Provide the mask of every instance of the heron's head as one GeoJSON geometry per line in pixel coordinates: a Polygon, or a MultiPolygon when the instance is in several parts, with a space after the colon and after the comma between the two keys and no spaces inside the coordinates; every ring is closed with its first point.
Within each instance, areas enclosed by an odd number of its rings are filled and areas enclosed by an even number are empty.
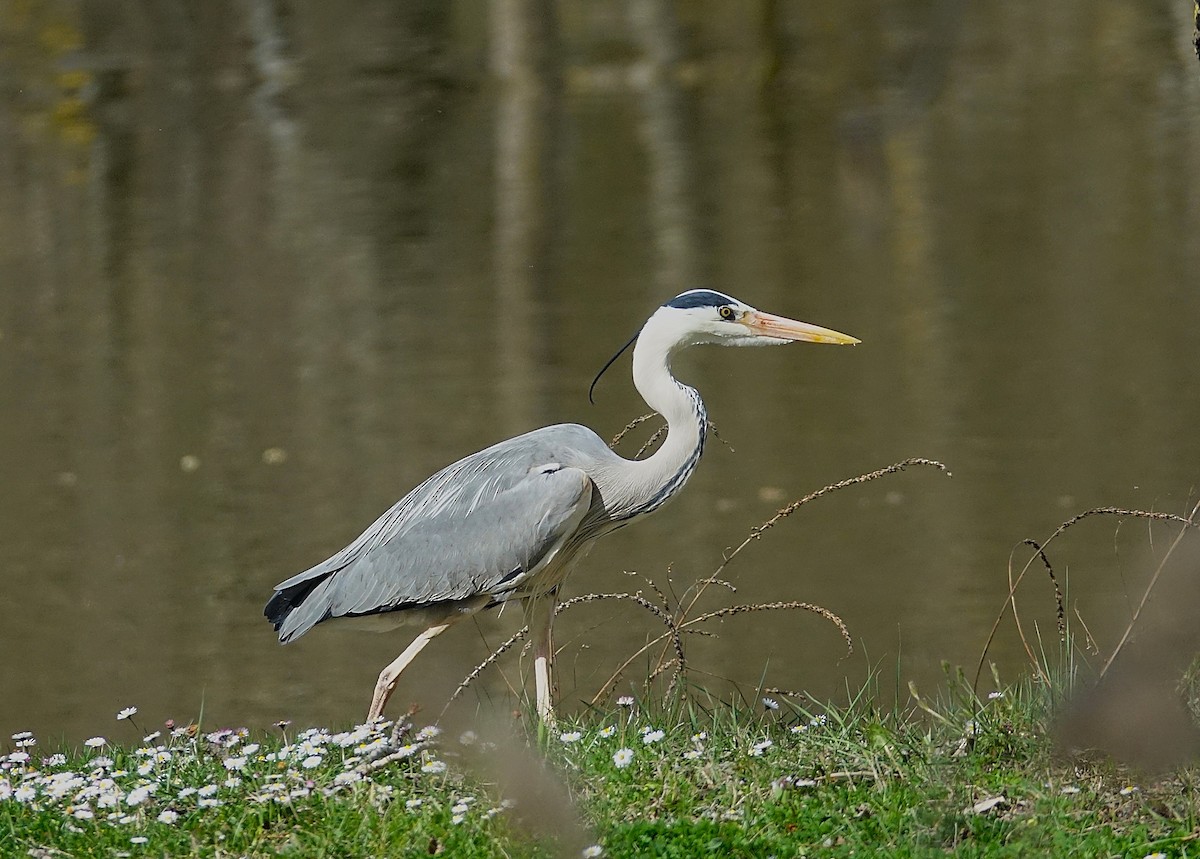
{"type": "Polygon", "coordinates": [[[608,361],[597,375],[589,389],[589,401],[599,379],[624,351],[636,342],[646,344],[652,354],[658,354],[664,365],[675,350],[693,345],[710,344],[733,346],[777,345],[798,341],[847,345],[860,343],[859,339],[833,330],[764,312],[722,293],[705,289],[695,289],[681,293],[658,308],[639,332],[608,361]]]}
{"type": "Polygon", "coordinates": [[[684,292],[662,305],[648,321],[643,331],[663,340],[669,350],[692,345],[713,344],[732,346],[776,345],[798,341],[847,345],[860,343],[858,339],[833,330],[764,312],[722,293],[705,289],[695,289],[684,292]]]}

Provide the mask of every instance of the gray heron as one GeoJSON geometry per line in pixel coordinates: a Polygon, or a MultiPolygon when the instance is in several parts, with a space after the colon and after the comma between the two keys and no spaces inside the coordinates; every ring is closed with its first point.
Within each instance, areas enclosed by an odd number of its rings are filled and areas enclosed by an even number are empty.
{"type": "Polygon", "coordinates": [[[668,434],[658,449],[644,460],[627,460],[611,450],[595,432],[579,424],[559,424],[525,433],[463,458],[432,475],[383,514],[352,543],[328,559],[276,585],[264,612],[285,645],[324,621],[359,618],[362,627],[391,628],[410,623],[422,629],[413,642],[379,674],[366,721],[379,719],[402,671],[428,643],[458,621],[486,608],[523,600],[533,648],[537,714],[543,723],[553,721],[551,631],[560,583],[598,538],[653,512],[680,491],[696,467],[704,448],[707,428],[706,410],[697,391],[675,380],[669,369],[672,355],[692,345],[759,346],[798,341],[853,345],[859,340],[836,331],[766,313],[720,292],[695,288],[662,304],[601,372],[633,343],[633,383],[649,407],[667,419],[668,434]]]}

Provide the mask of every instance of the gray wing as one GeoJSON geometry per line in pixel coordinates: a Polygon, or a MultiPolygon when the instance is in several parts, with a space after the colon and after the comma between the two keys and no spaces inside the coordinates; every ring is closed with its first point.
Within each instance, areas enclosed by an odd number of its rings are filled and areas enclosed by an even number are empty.
{"type": "Polygon", "coordinates": [[[560,425],[520,436],[458,461],[429,478],[383,515],[352,544],[324,562],[279,584],[264,612],[286,643],[327,618],[368,614],[513,590],[548,563],[579,525],[592,503],[592,481],[581,465],[590,457],[609,453],[593,432],[573,425],[560,425]]]}

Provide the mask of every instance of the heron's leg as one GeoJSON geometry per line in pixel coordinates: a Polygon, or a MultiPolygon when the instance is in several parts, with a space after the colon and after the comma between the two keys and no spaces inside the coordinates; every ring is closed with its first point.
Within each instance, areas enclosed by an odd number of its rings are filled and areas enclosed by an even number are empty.
{"type": "Polygon", "coordinates": [[[541,722],[547,726],[554,725],[552,665],[553,656],[552,625],[557,604],[557,592],[553,591],[536,599],[530,610],[529,622],[533,647],[537,713],[541,722]]]}
{"type": "Polygon", "coordinates": [[[448,628],[453,621],[447,621],[428,628],[417,637],[400,656],[382,670],[378,678],[370,708],[366,721],[369,723],[381,718],[383,710],[394,689],[396,680],[404,669],[430,641],[448,628]]]}

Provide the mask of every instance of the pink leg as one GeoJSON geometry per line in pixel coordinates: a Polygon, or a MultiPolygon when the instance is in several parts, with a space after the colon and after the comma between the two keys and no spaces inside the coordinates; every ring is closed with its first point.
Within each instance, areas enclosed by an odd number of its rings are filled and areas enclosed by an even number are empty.
{"type": "Polygon", "coordinates": [[[533,647],[537,713],[541,722],[548,726],[554,725],[552,666],[553,657],[552,624],[557,603],[557,595],[552,593],[539,597],[531,608],[529,622],[533,647]]]}
{"type": "Polygon", "coordinates": [[[420,634],[399,657],[382,670],[378,678],[370,708],[366,721],[370,723],[382,717],[382,713],[394,689],[396,681],[401,673],[429,642],[448,628],[452,622],[447,622],[430,627],[420,634]]]}

